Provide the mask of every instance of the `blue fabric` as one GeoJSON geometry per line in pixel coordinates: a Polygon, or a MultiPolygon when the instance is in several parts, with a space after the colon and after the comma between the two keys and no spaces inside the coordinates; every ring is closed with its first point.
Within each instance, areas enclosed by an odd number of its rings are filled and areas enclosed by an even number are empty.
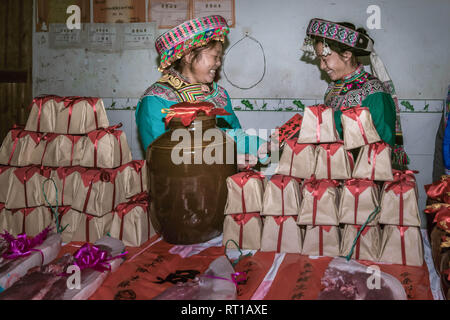
{"type": "MultiPolygon", "coordinates": [[[[144,151],[147,150],[148,147],[154,140],[167,131],[164,121],[165,115],[160,111],[164,108],[168,108],[177,102],[164,99],[158,96],[146,96],[139,101],[135,114],[136,122],[144,151]]],[[[233,110],[230,98],[226,92],[227,98],[227,104],[224,109],[232,115],[221,116],[217,116],[217,118],[223,118],[229,125],[232,129],[225,127],[220,128],[236,141],[238,154],[249,154],[257,156],[258,147],[266,141],[254,135],[247,135],[242,129],[238,119],[233,110]]]]}
{"type": "Polygon", "coordinates": [[[443,144],[443,152],[444,164],[446,169],[450,169],[450,128],[448,118],[447,119],[444,135],[443,144]]]}

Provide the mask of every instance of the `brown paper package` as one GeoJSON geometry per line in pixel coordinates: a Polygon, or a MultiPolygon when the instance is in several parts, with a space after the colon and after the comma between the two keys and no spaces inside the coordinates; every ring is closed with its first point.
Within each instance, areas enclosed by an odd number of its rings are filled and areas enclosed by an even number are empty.
{"type": "MultiPolygon", "coordinates": [[[[361,260],[377,261],[378,260],[381,244],[381,229],[379,225],[375,226],[366,226],[358,239],[359,243],[359,254],[356,245],[353,251],[351,258],[361,260]]],[[[354,241],[361,226],[346,224],[344,230],[342,234],[340,256],[346,256],[349,254],[354,241]]]]}
{"type": "Polygon", "coordinates": [[[30,135],[38,136],[42,136],[44,135],[32,132],[21,137],[17,137],[17,143],[12,139],[11,134],[12,131],[9,131],[0,148],[0,164],[4,165],[19,166],[27,166],[33,164],[33,159],[42,157],[43,150],[37,148],[39,142],[30,135]]]}
{"type": "Polygon", "coordinates": [[[5,203],[7,199],[8,189],[9,191],[10,181],[11,175],[14,170],[14,167],[6,166],[1,166],[0,164],[0,203],[5,203]]]}
{"type": "Polygon", "coordinates": [[[320,252],[320,228],[322,228],[322,232],[323,238],[322,237],[323,249],[323,256],[328,256],[333,257],[339,255],[340,244],[340,240],[339,229],[337,226],[331,226],[327,227],[321,226],[307,226],[306,231],[303,242],[302,253],[304,255],[319,256],[320,252]],[[331,228],[328,232],[324,228],[331,228]]]}
{"type": "Polygon", "coordinates": [[[58,204],[61,206],[71,206],[73,202],[74,197],[78,197],[76,191],[78,180],[81,180],[82,171],[83,172],[87,170],[87,168],[77,167],[67,167],[65,168],[58,168],[58,170],[52,170],[51,177],[55,183],[58,191],[58,204]],[[59,171],[67,169],[67,175],[65,179],[59,175],[59,171]]]}
{"type": "Polygon", "coordinates": [[[320,138],[318,142],[317,135],[317,117],[308,106],[305,110],[303,119],[298,140],[298,143],[331,143],[336,142],[339,138],[338,134],[335,128],[334,119],[334,112],[332,108],[327,108],[322,114],[322,123],[320,126],[320,138]]]}
{"type": "MultiPolygon", "coordinates": [[[[381,224],[400,225],[400,199],[401,195],[395,194],[393,190],[386,191],[384,186],[381,198],[381,207],[379,223],[381,224]]],[[[413,226],[420,227],[421,225],[420,215],[418,205],[418,200],[416,190],[417,189],[413,188],[403,193],[403,221],[402,226],[413,226]]]]}
{"type": "Polygon", "coordinates": [[[315,145],[310,144],[297,154],[296,154],[287,143],[283,149],[283,151],[279,163],[275,172],[277,174],[288,175],[299,178],[305,179],[309,179],[314,172],[316,164],[315,155],[315,145]]]}
{"type": "Polygon", "coordinates": [[[118,172],[117,174],[116,181],[122,182],[124,191],[125,198],[129,198],[139,193],[143,192],[148,191],[147,168],[146,161],[142,160],[136,160],[131,162],[136,164],[138,171],[136,169],[131,163],[125,164],[118,168],[118,172]]]}
{"type": "Polygon", "coordinates": [[[299,211],[301,200],[301,196],[300,185],[294,178],[284,177],[290,179],[284,188],[283,191],[276,185],[273,182],[269,181],[265,190],[263,200],[263,208],[262,215],[271,215],[275,216],[288,215],[293,215],[297,216],[299,211]],[[282,211],[284,203],[284,215],[282,211]]]}
{"type": "MultiPolygon", "coordinates": [[[[317,206],[315,224],[318,225],[331,225],[336,226],[339,224],[338,217],[339,189],[332,187],[328,187],[320,199],[317,200],[317,206]]],[[[298,219],[297,223],[301,225],[313,225],[313,214],[314,198],[312,194],[308,191],[306,187],[303,187],[302,200],[299,212],[298,219]]]]}
{"type": "MultiPolygon", "coordinates": [[[[341,114],[341,120],[343,131],[344,142],[346,150],[358,148],[366,145],[362,134],[357,121],[354,120],[344,114],[341,114]]],[[[382,141],[375,127],[369,110],[362,110],[362,111],[359,117],[368,143],[374,143],[380,141],[382,141]]]]}
{"type": "Polygon", "coordinates": [[[112,220],[112,213],[105,214],[101,217],[97,217],[79,212],[75,212],[74,215],[78,215],[77,222],[77,226],[73,234],[71,241],[84,241],[88,242],[93,243],[105,235],[110,229],[111,224],[112,220]],[[87,230],[90,233],[87,237],[87,230]]]}
{"type": "Polygon", "coordinates": [[[424,259],[422,236],[418,227],[400,227],[393,225],[385,225],[383,230],[379,261],[394,264],[403,264],[401,234],[399,228],[403,228],[404,231],[405,264],[409,266],[422,266],[424,259]]]}
{"type": "Polygon", "coordinates": [[[122,220],[120,215],[113,213],[113,217],[111,225],[109,232],[112,237],[116,238],[122,240],[125,246],[138,247],[145,243],[149,238],[156,234],[156,233],[149,219],[149,215],[145,207],[141,206],[137,206],[124,215],[123,227],[123,231],[122,238],[120,239],[120,232],[122,220]]]}
{"type": "MultiPolygon", "coordinates": [[[[262,228],[263,224],[260,217],[252,217],[248,222],[244,224],[243,229],[242,245],[241,249],[259,250],[261,246],[261,240],[262,228]]],[[[239,245],[240,225],[234,220],[232,215],[226,215],[224,220],[223,239],[223,244],[230,248],[235,248],[235,245],[231,241],[227,243],[228,240],[234,240],[239,245]]]]}
{"type": "Polygon", "coordinates": [[[120,143],[114,135],[109,133],[105,135],[97,141],[97,164],[95,167],[95,143],[88,136],[82,137],[82,143],[78,145],[82,148],[81,150],[77,149],[76,152],[80,152],[82,155],[80,161],[80,165],[86,167],[111,168],[116,168],[131,161],[132,161],[131,152],[124,132],[122,131],[120,135],[120,143]],[[121,152],[122,154],[122,160],[121,157],[121,152]]]}
{"type": "Polygon", "coordinates": [[[70,128],[68,128],[69,120],[69,107],[65,107],[63,102],[58,103],[55,105],[56,111],[56,123],[55,128],[52,132],[64,134],[86,134],[99,128],[105,128],[109,127],[109,123],[102,99],[99,98],[95,106],[97,116],[98,128],[96,125],[94,110],[90,104],[85,99],[73,105],[70,121],[70,128]]]}
{"type": "MultiPolygon", "coordinates": [[[[246,211],[247,213],[254,212],[261,212],[263,208],[263,198],[265,186],[268,180],[264,179],[264,182],[259,179],[255,178],[250,178],[245,184],[243,188],[245,203],[246,211]]],[[[242,198],[242,188],[233,181],[231,177],[228,177],[226,181],[228,191],[227,200],[225,208],[225,214],[232,214],[243,213],[242,198]]]]}
{"type": "Polygon", "coordinates": [[[48,132],[55,132],[56,116],[56,111],[57,109],[55,100],[51,99],[44,103],[43,103],[41,111],[39,117],[39,108],[35,102],[33,104],[31,108],[29,116],[26,123],[25,130],[31,131],[48,132]]]}
{"type": "MultiPolygon", "coordinates": [[[[376,155],[374,180],[381,181],[392,181],[393,179],[391,160],[391,148],[388,146],[377,155],[376,155]]],[[[352,175],[353,178],[368,179],[372,180],[372,167],[373,163],[368,163],[368,157],[369,145],[366,145],[360,150],[352,175]]]]}
{"type": "Polygon", "coordinates": [[[43,207],[23,208],[10,210],[4,209],[2,213],[2,218],[0,218],[0,226],[3,227],[1,231],[6,230],[10,233],[15,236],[22,233],[26,233],[27,236],[34,237],[42,231],[48,226],[53,226],[55,225],[52,213],[49,208],[41,206],[43,207]]]}
{"type": "Polygon", "coordinates": [[[34,152],[30,163],[34,164],[55,167],[79,166],[80,160],[83,155],[81,151],[82,139],[72,135],[54,134],[49,134],[53,136],[48,140],[42,139],[36,148],[36,152],[34,152]],[[72,139],[74,139],[74,143],[72,143],[72,139]]]}
{"type": "Polygon", "coordinates": [[[350,164],[349,157],[343,145],[338,149],[334,155],[330,155],[330,177],[328,177],[327,151],[323,147],[321,144],[316,147],[316,160],[315,173],[316,179],[347,179],[351,178],[352,172],[350,164]]]}
{"type": "Polygon", "coordinates": [[[279,234],[282,225],[282,230],[280,248],[279,252],[294,253],[301,253],[302,245],[302,235],[300,227],[296,223],[296,216],[288,216],[286,220],[279,224],[274,220],[281,217],[277,217],[268,216],[264,218],[264,222],[261,241],[261,251],[277,251],[278,246],[279,234]]]}
{"type": "MultiPolygon", "coordinates": [[[[370,215],[379,205],[379,193],[378,186],[368,187],[359,195],[358,200],[358,206],[356,212],[356,223],[355,220],[355,197],[350,190],[348,190],[344,185],[341,196],[338,215],[340,223],[347,224],[353,224],[362,225],[366,222],[370,215]]],[[[374,226],[378,224],[380,213],[378,213],[368,224],[368,226],[374,226]]]]}

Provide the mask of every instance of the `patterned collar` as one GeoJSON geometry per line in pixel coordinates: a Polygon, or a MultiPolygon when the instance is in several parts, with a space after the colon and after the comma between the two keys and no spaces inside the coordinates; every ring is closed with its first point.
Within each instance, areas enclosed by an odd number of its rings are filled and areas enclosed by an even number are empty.
{"type": "Polygon", "coordinates": [[[334,83],[338,84],[347,83],[351,82],[360,77],[366,73],[363,65],[362,64],[358,64],[357,68],[352,72],[346,75],[343,80],[338,80],[334,83]]]}

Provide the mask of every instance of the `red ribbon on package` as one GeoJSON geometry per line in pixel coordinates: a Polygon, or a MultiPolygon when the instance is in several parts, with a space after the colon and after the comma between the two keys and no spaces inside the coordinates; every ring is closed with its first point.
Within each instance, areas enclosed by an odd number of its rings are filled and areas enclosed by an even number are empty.
{"type": "Polygon", "coordinates": [[[239,248],[242,248],[243,236],[243,229],[244,225],[254,217],[261,218],[260,214],[258,213],[246,213],[244,214],[233,214],[231,215],[234,221],[240,226],[239,237],[239,248]]]}
{"type": "Polygon", "coordinates": [[[161,112],[167,114],[165,121],[166,127],[173,118],[177,118],[181,119],[182,124],[187,127],[194,121],[200,112],[203,112],[206,116],[221,115],[232,115],[223,108],[216,108],[214,104],[207,102],[201,101],[203,102],[192,103],[194,102],[183,102],[173,105],[168,109],[162,109],[161,112]]]}
{"type": "Polygon", "coordinates": [[[100,98],[90,97],[89,97],[67,96],[69,97],[60,98],[58,102],[63,102],[65,108],[69,107],[69,112],[67,130],[67,134],[69,134],[70,125],[71,123],[71,119],[73,108],[74,105],[80,102],[87,101],[93,109],[95,119],[96,129],[99,129],[96,109],[96,105],[99,99],[100,98]]]}
{"type": "Polygon", "coordinates": [[[277,251],[275,252],[279,253],[281,249],[281,245],[283,232],[283,228],[284,222],[290,218],[296,219],[295,218],[294,216],[284,216],[284,211],[282,216],[274,216],[273,218],[276,223],[280,226],[279,229],[277,243],[277,251]]]}
{"type": "Polygon", "coordinates": [[[252,170],[248,170],[248,171],[241,172],[232,176],[231,177],[240,188],[241,186],[241,193],[242,203],[243,213],[246,213],[245,199],[244,194],[244,187],[247,182],[250,178],[254,178],[262,180],[264,180],[265,176],[258,172],[256,172],[252,170]]]}
{"type": "Polygon", "coordinates": [[[305,181],[304,185],[308,191],[309,192],[313,195],[313,226],[315,226],[315,222],[317,213],[317,201],[319,201],[327,189],[331,187],[335,189],[338,185],[339,187],[339,182],[335,180],[329,179],[323,179],[317,180],[313,174],[310,179],[306,180],[305,181]]]}
{"type": "Polygon", "coordinates": [[[13,147],[8,161],[8,165],[12,164],[11,163],[12,158],[16,150],[19,139],[21,139],[27,136],[31,137],[35,142],[37,146],[37,144],[39,144],[43,134],[41,133],[29,131],[24,130],[21,126],[14,125],[12,129],[10,130],[11,136],[11,140],[15,142],[13,142],[13,147]]]}
{"type": "Polygon", "coordinates": [[[357,121],[358,125],[364,141],[365,145],[368,145],[369,143],[360,119],[360,116],[363,111],[366,111],[370,113],[369,109],[366,107],[361,107],[359,104],[358,106],[351,108],[343,109],[342,111],[343,115],[344,115],[355,121],[357,121]]]}
{"type": "Polygon", "coordinates": [[[399,196],[399,225],[403,225],[404,209],[403,211],[404,205],[404,203],[403,194],[408,191],[415,187],[416,185],[415,181],[411,180],[410,176],[406,175],[401,175],[403,176],[397,176],[398,178],[392,182],[388,182],[386,183],[385,192],[389,192],[391,190],[397,195],[399,196]]]}
{"type": "Polygon", "coordinates": [[[81,173],[79,174],[83,177],[83,173],[87,171],[89,169],[79,166],[74,166],[72,167],[59,167],[56,169],[58,177],[63,180],[62,184],[61,201],[61,205],[64,206],[64,198],[65,188],[66,178],[75,172],[81,173]]]}
{"type": "Polygon", "coordinates": [[[117,125],[106,128],[102,128],[88,133],[88,136],[91,141],[94,145],[94,166],[96,169],[97,165],[98,141],[102,138],[107,134],[112,134],[117,140],[119,144],[120,152],[120,167],[122,164],[122,149],[120,137],[122,135],[122,131],[116,129],[122,127],[122,123],[117,124],[117,125]]]}
{"type": "Polygon", "coordinates": [[[402,264],[405,265],[406,265],[406,253],[405,244],[404,235],[407,230],[410,227],[404,226],[397,226],[398,230],[400,231],[401,241],[401,246],[402,260],[402,264]]]}
{"type": "Polygon", "coordinates": [[[331,157],[335,155],[335,154],[339,149],[343,147],[343,143],[342,142],[338,142],[336,143],[324,144],[320,144],[319,147],[324,149],[326,151],[327,157],[327,178],[330,179],[331,179],[331,157]]]}
{"type": "Polygon", "coordinates": [[[39,165],[32,165],[34,166],[21,167],[15,168],[14,173],[18,179],[24,186],[25,207],[29,207],[28,203],[26,183],[37,173],[46,178],[50,178],[51,173],[51,169],[38,166],[39,165]]]}
{"type": "Polygon", "coordinates": [[[143,168],[145,164],[145,160],[134,160],[130,162],[121,166],[118,168],[116,169],[120,172],[122,172],[128,167],[132,167],[140,176],[140,180],[141,192],[143,192],[143,173],[142,168],[143,168]]]}
{"type": "MultiPolygon", "coordinates": [[[[355,250],[355,259],[357,260],[359,259],[360,251],[360,242],[361,236],[365,236],[370,228],[372,227],[368,226],[365,226],[365,227],[361,233],[362,234],[358,237],[355,250]]],[[[357,229],[357,232],[359,232],[362,227],[361,225],[354,225],[353,227],[357,229]]]]}
{"type": "Polygon", "coordinates": [[[323,121],[322,117],[322,113],[328,109],[330,109],[330,107],[320,104],[321,105],[310,106],[309,108],[313,113],[316,116],[317,120],[316,129],[317,143],[320,143],[320,139],[321,135],[320,133],[321,129],[321,125],[323,121]]]}
{"type": "Polygon", "coordinates": [[[47,95],[45,96],[35,97],[30,105],[30,109],[35,105],[39,108],[38,115],[37,129],[35,130],[38,132],[40,132],[40,122],[42,110],[43,105],[49,101],[51,100],[55,100],[56,102],[60,102],[62,98],[60,96],[52,95],[47,95]]]}
{"type": "Polygon", "coordinates": [[[113,203],[112,208],[114,208],[115,196],[115,179],[117,175],[117,170],[113,169],[91,169],[84,172],[81,176],[83,183],[88,189],[83,209],[83,212],[86,212],[87,205],[89,201],[92,188],[94,183],[96,183],[100,181],[105,182],[111,182],[114,186],[113,199],[113,203]]]}
{"type": "Polygon", "coordinates": [[[141,207],[143,208],[145,212],[147,212],[148,204],[148,203],[141,201],[143,202],[133,201],[129,201],[131,202],[123,203],[119,204],[113,212],[113,214],[117,214],[121,221],[119,236],[119,239],[122,240],[123,238],[123,234],[124,218],[126,214],[127,214],[136,207],[141,207]]]}
{"type": "Polygon", "coordinates": [[[351,178],[353,179],[346,180],[345,183],[345,187],[351,192],[355,199],[354,216],[354,224],[357,224],[357,211],[359,203],[359,197],[367,188],[372,187],[376,187],[376,185],[372,180],[351,178]]]}
{"type": "Polygon", "coordinates": [[[387,143],[383,141],[373,143],[369,145],[368,156],[368,162],[372,167],[371,180],[374,180],[375,176],[376,160],[377,155],[381,153],[387,146],[387,143]]]}
{"type": "Polygon", "coordinates": [[[312,144],[301,144],[297,143],[298,138],[293,138],[295,139],[290,139],[286,141],[287,145],[291,148],[292,152],[290,164],[289,176],[292,176],[292,171],[293,161],[294,155],[296,155],[303,151],[306,147],[311,146],[314,148],[316,147],[312,144]]]}
{"type": "Polygon", "coordinates": [[[323,230],[324,230],[328,233],[331,229],[332,226],[318,226],[319,230],[319,256],[323,256],[323,230]]]}

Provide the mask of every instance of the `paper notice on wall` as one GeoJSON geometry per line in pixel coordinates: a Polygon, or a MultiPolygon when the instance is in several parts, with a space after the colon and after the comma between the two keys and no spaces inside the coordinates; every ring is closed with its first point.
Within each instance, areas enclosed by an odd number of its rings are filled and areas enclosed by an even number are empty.
{"type": "Polygon", "coordinates": [[[156,37],[156,25],[155,21],[150,23],[133,23],[124,25],[123,36],[123,50],[132,49],[147,49],[154,46],[154,44],[156,37]]]}
{"type": "Polygon", "coordinates": [[[190,1],[188,0],[149,0],[148,8],[149,12],[148,17],[149,17],[149,21],[156,22],[159,29],[167,29],[172,28],[190,19],[191,14],[190,1]]]}
{"type": "Polygon", "coordinates": [[[73,48],[79,48],[83,47],[85,42],[84,37],[85,33],[83,24],[81,29],[69,29],[66,24],[62,24],[52,23],[49,27],[49,44],[50,48],[54,49],[73,48]]]}
{"type": "Polygon", "coordinates": [[[90,21],[90,0],[36,0],[36,32],[49,32],[49,25],[55,23],[66,23],[69,18],[73,15],[73,11],[71,10],[67,13],[68,8],[74,5],[78,6],[80,9],[80,23],[86,23],[90,21]]]}
{"type": "Polygon", "coordinates": [[[118,36],[118,24],[94,23],[96,24],[89,24],[87,28],[88,28],[88,32],[87,47],[92,51],[108,51],[106,52],[121,51],[121,43],[118,36]]]}
{"type": "Polygon", "coordinates": [[[235,26],[235,0],[193,0],[192,11],[192,18],[199,18],[212,15],[220,15],[226,19],[227,23],[231,28],[235,26]]]}
{"type": "Polygon", "coordinates": [[[93,22],[96,23],[142,23],[146,22],[145,4],[145,0],[93,0],[93,11],[94,15],[93,22]]]}

